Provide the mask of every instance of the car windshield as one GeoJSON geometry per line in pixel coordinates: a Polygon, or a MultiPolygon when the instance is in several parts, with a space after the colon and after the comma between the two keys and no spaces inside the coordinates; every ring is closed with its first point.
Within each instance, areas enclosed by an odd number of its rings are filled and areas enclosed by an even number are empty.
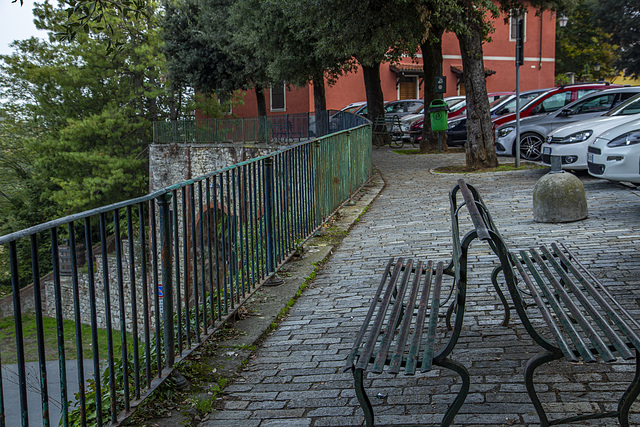
{"type": "Polygon", "coordinates": [[[506,102],[507,102],[507,97],[503,97],[493,101],[489,104],[490,108],[491,109],[492,109],[497,106],[506,102]]]}
{"type": "Polygon", "coordinates": [[[538,100],[544,97],[555,89],[548,91],[533,97],[533,98],[522,107],[521,106],[521,111],[526,109],[536,103],[537,103],[538,100]]]}
{"type": "Polygon", "coordinates": [[[620,116],[631,115],[640,113],[640,93],[624,102],[608,112],[603,115],[610,116],[620,116]]]}
{"type": "Polygon", "coordinates": [[[348,112],[349,113],[353,113],[363,106],[363,104],[359,104],[343,109],[342,111],[348,112]]]}
{"type": "Polygon", "coordinates": [[[450,112],[454,112],[459,110],[466,106],[466,100],[462,100],[462,101],[450,107],[450,112]]]}
{"type": "Polygon", "coordinates": [[[451,107],[465,100],[465,98],[451,98],[447,99],[444,99],[444,100],[450,108],[451,107]]]}

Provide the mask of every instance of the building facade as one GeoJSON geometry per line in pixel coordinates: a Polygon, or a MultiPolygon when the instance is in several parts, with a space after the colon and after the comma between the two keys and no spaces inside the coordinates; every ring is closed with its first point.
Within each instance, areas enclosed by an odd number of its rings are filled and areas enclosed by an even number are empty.
{"type": "MultiPolygon", "coordinates": [[[[554,86],[555,64],[556,13],[546,11],[536,16],[536,9],[530,8],[525,15],[524,65],[520,69],[520,89],[526,90],[550,87],[554,86]]],[[[490,35],[491,40],[484,43],[483,50],[487,87],[488,92],[516,91],[516,68],[515,64],[516,34],[515,19],[509,17],[505,23],[504,15],[493,20],[495,31],[490,35]]],[[[403,99],[422,98],[423,92],[422,56],[418,54],[415,58],[403,58],[400,63],[393,64],[385,63],[381,65],[380,73],[384,99],[388,101],[403,99]]],[[[265,91],[268,115],[290,114],[314,111],[313,88],[310,84],[302,88],[289,87],[284,83],[280,86],[273,86],[265,91]]],[[[332,86],[326,85],[327,109],[340,109],[353,102],[366,101],[364,82],[360,69],[343,76],[332,86]]],[[[446,78],[447,86],[445,96],[464,95],[463,68],[458,40],[453,33],[445,33],[443,37],[443,74],[446,78]]],[[[255,94],[251,91],[246,91],[244,98],[244,104],[233,109],[233,114],[244,117],[257,116],[258,112],[255,94]]]]}

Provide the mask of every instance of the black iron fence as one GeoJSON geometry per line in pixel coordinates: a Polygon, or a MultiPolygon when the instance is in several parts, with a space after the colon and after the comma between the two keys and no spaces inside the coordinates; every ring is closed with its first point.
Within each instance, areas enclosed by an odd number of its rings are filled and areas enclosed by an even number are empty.
{"type": "Polygon", "coordinates": [[[171,373],[173,366],[212,334],[314,231],[371,176],[371,127],[365,125],[310,141],[298,143],[281,151],[222,169],[139,198],[80,213],[0,237],[0,256],[8,257],[13,296],[15,342],[0,349],[3,370],[15,371],[15,382],[4,377],[0,382],[0,425],[56,424],[69,425],[102,425],[107,422],[118,423],[171,373]],[[22,311],[26,306],[34,307],[34,316],[22,311]],[[20,289],[26,279],[33,284],[20,289]]]}

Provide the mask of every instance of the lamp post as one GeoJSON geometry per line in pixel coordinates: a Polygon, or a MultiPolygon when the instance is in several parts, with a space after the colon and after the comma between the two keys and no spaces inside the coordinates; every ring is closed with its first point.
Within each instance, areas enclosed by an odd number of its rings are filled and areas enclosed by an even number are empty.
{"type": "Polygon", "coordinates": [[[516,70],[516,138],[515,165],[517,169],[520,165],[520,68],[524,63],[524,24],[522,15],[517,17],[516,36],[516,56],[515,60],[516,70]]]}

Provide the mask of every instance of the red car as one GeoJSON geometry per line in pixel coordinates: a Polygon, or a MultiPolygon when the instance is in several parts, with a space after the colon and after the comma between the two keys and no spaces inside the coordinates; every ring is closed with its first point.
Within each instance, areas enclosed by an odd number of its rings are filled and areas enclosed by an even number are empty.
{"type": "MultiPolygon", "coordinates": [[[[622,86],[620,85],[614,85],[607,83],[584,83],[571,85],[561,86],[551,89],[535,98],[521,108],[520,113],[521,118],[539,114],[544,114],[553,112],[578,99],[587,94],[597,91],[622,86]]],[[[492,120],[494,129],[496,129],[501,125],[516,119],[516,114],[513,113],[500,116],[492,120]]]]}

